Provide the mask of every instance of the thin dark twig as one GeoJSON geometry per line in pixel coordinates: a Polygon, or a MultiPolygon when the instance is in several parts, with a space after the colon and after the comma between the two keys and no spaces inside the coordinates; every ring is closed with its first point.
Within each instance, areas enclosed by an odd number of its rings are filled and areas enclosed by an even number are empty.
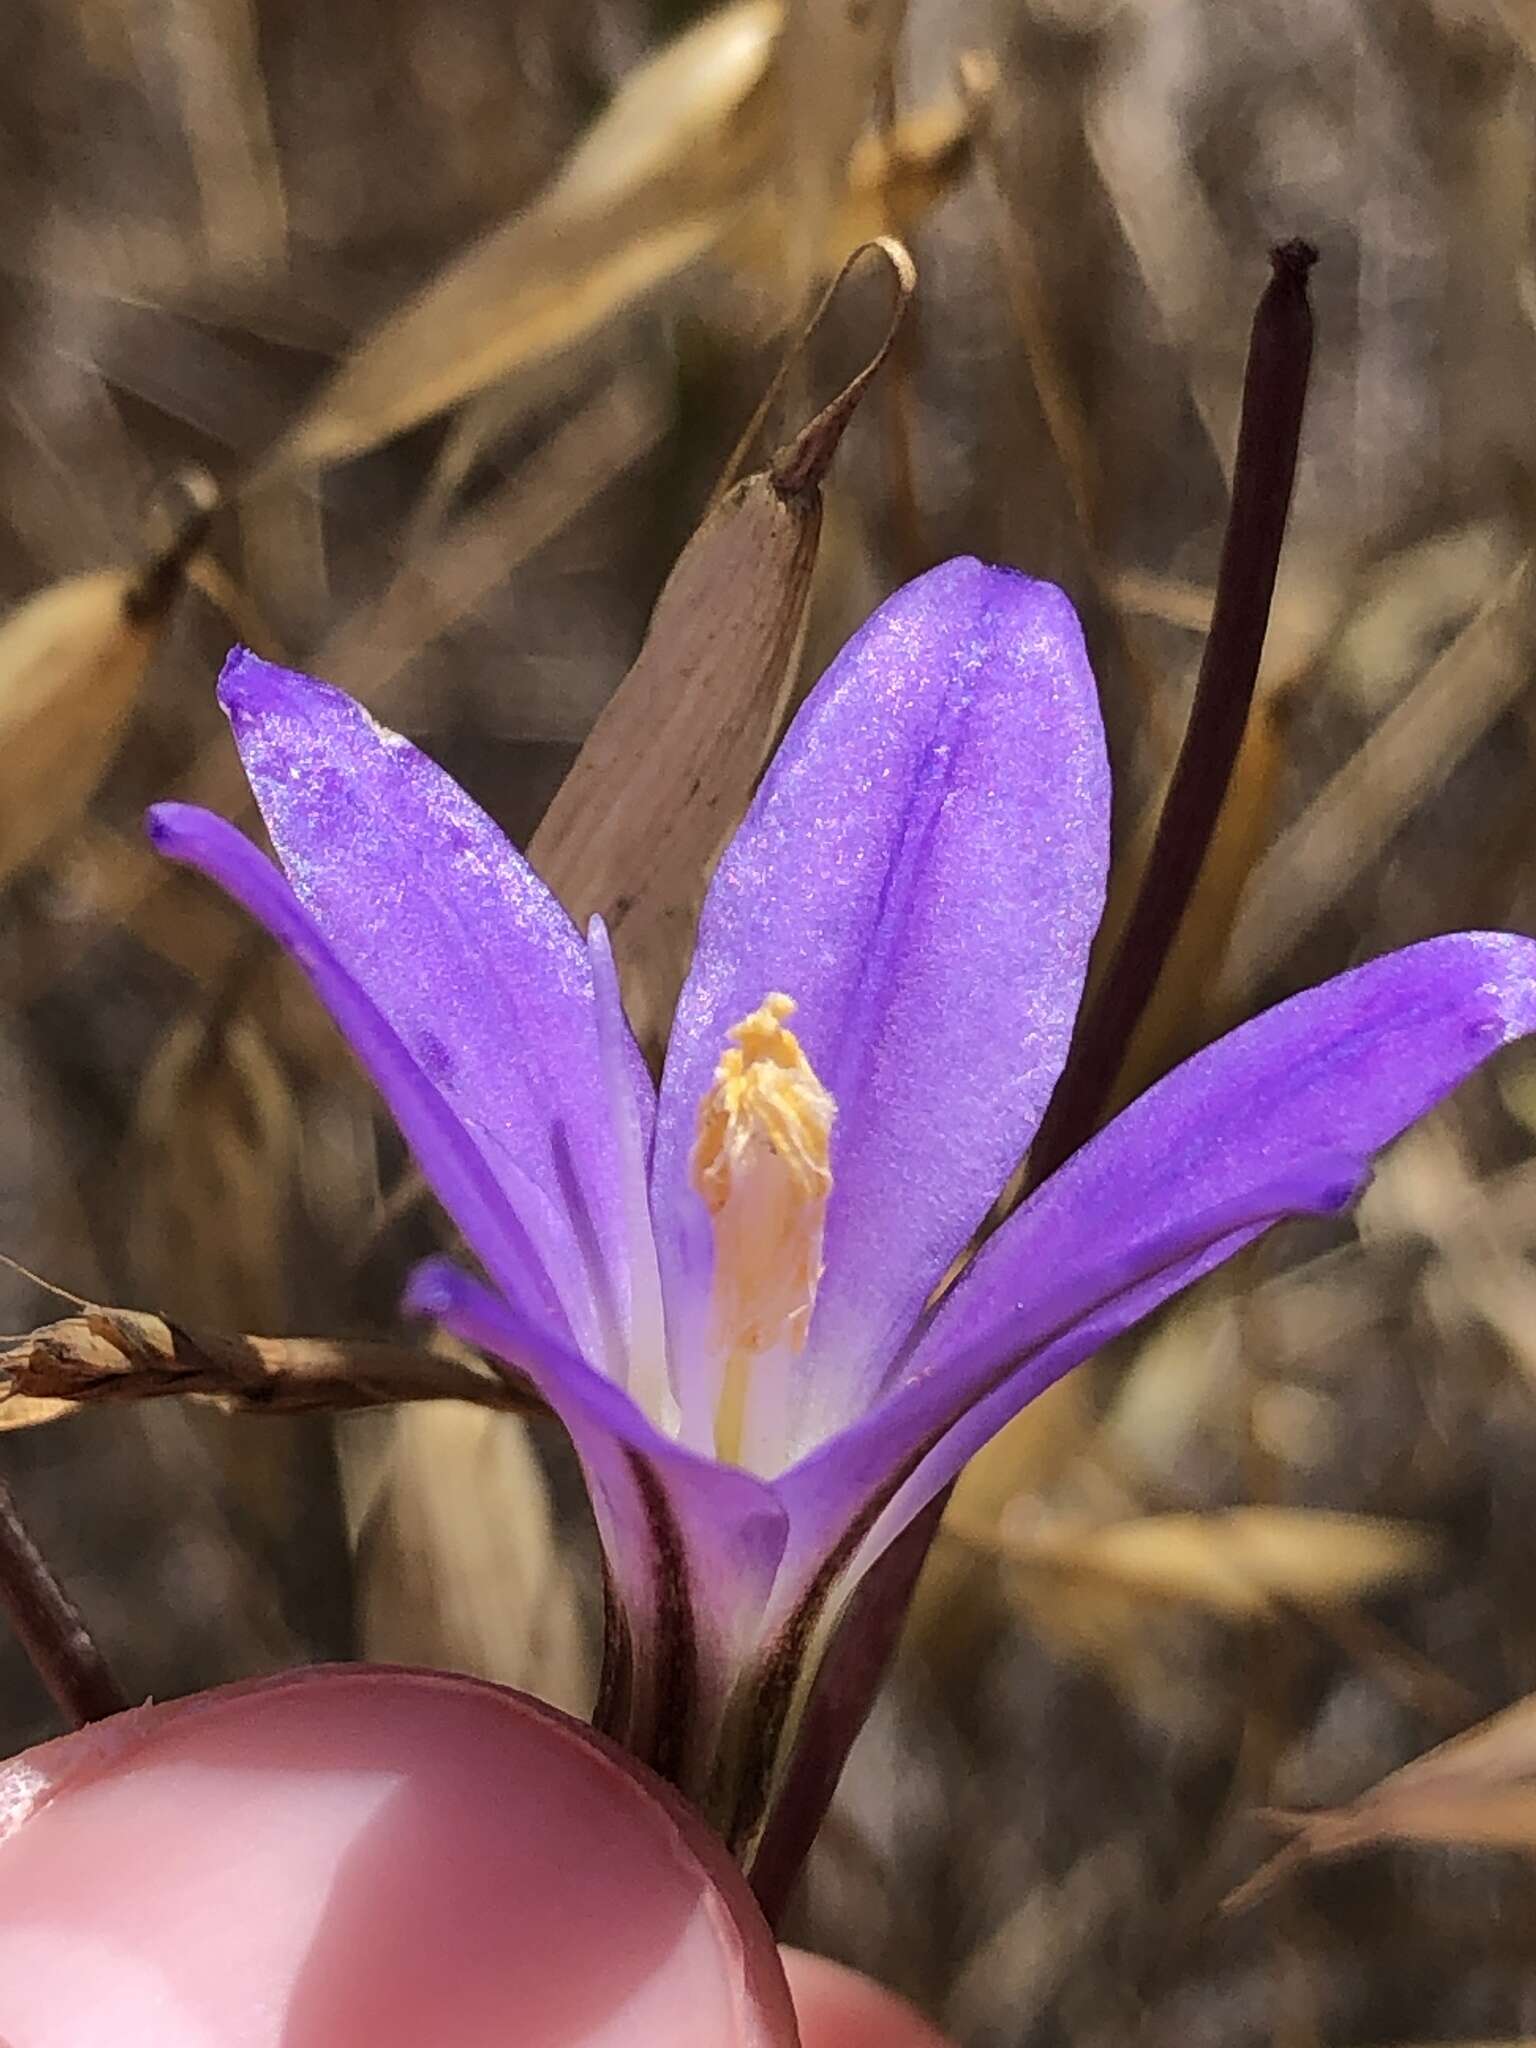
{"type": "Polygon", "coordinates": [[[1134,1029],[1155,986],[1195,885],[1229,784],[1253,697],[1290,503],[1312,350],[1313,324],[1307,281],[1318,251],[1299,239],[1272,250],[1273,275],[1257,306],[1251,334],[1231,499],[1211,622],[1185,737],[1172,776],[1140,890],[1105,978],[1081,1021],[1067,1064],[1031,1152],[1027,1185],[1037,1186],[1090,1135],[1103,1111],[1134,1029]]]}
{"type": "Polygon", "coordinates": [[[77,1727],[118,1712],[128,1704],[79,1614],[50,1569],[23,1523],[9,1489],[0,1483],[0,1602],[33,1666],[59,1708],[77,1727]]]}
{"type": "Polygon", "coordinates": [[[124,609],[128,619],[140,625],[161,619],[181,591],[189,561],[201,550],[208,537],[218,502],[218,493],[212,479],[199,469],[188,469],[177,480],[187,506],[168,542],[145,564],[124,597],[124,609]]]}

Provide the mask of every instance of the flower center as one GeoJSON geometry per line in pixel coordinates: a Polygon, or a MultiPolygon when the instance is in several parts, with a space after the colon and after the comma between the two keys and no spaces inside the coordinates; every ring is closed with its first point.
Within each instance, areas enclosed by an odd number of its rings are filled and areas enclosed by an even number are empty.
{"type": "Polygon", "coordinates": [[[715,1252],[712,1307],[715,1339],[725,1366],[716,1419],[716,1455],[738,1464],[760,1434],[752,1411],[781,1390],[754,1384],[756,1363],[799,1353],[805,1342],[821,1271],[825,1208],[832,1184],[828,1145],[836,1106],[784,1021],[797,1007],[789,997],[775,992],[734,1028],[701,1105],[691,1176],[712,1218],[715,1252]]]}

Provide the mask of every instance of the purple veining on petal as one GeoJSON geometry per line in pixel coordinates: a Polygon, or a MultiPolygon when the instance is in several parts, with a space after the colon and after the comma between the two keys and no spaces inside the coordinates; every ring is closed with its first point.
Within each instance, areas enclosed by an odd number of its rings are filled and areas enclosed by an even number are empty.
{"type": "Polygon", "coordinates": [[[255,796],[288,878],[340,963],[380,1009],[466,1125],[494,1135],[487,1156],[514,1160],[569,1238],[558,1278],[580,1343],[619,1368],[611,1326],[629,1315],[625,1230],[593,1012],[590,969],[583,943],[560,905],[499,830],[443,770],[337,690],[237,651],[226,664],[220,691],[255,796]]]}
{"type": "Polygon", "coordinates": [[[1059,590],[963,559],[922,576],[883,605],[838,656],[796,720],[711,885],[662,1083],[653,1186],[666,1276],[676,1265],[697,1106],[731,1026],[776,990],[796,999],[795,1031],[838,1105],[822,1287],[801,1373],[802,1437],[820,1436],[856,1412],[946,1264],[973,1230],[1031,1137],[1063,1058],[1102,898],[1107,848],[1108,779],[1094,685],[1074,613],[1059,590]]]}

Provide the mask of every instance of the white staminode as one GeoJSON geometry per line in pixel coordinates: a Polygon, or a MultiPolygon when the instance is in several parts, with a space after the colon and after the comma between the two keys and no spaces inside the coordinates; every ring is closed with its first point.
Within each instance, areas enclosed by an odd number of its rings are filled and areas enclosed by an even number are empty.
{"type": "Polygon", "coordinates": [[[771,992],[757,1010],[735,1026],[700,1107],[691,1177],[710,1214],[714,1238],[711,1340],[722,1365],[715,1421],[715,1455],[760,1470],[773,1470],[783,1452],[788,1361],[804,1347],[821,1272],[825,1211],[832,1184],[828,1150],[836,1106],[785,1021],[796,1009],[791,997],[771,992]]]}

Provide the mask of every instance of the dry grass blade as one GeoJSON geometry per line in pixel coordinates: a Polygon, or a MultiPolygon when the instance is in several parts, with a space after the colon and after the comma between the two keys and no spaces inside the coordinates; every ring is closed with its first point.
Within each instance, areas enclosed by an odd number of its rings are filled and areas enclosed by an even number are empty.
{"type": "Polygon", "coordinates": [[[1131,1038],[1108,1108],[1112,1114],[1200,1045],[1217,1037],[1225,1021],[1210,1001],[1249,877],[1272,830],[1284,759],[1284,707],[1272,700],[1256,705],[1250,717],[1205,860],[1151,996],[1131,1038]]]}
{"type": "Polygon", "coordinates": [[[32,595],[0,620],[0,883],[61,835],[75,828],[121,745],[164,623],[206,534],[215,499],[211,482],[199,471],[188,471],[180,480],[189,508],[164,545],[134,570],[103,570],[70,577],[32,595]]]}
{"type": "Polygon", "coordinates": [[[540,1404],[508,1377],[483,1371],[465,1360],[418,1348],[375,1342],[214,1334],[190,1329],[152,1313],[91,1305],[83,1312],[0,1343],[0,1430],[30,1426],[103,1402],[192,1396],[233,1412],[287,1414],[372,1407],[412,1401],[457,1400],[499,1410],[535,1410],[540,1404]]]}
{"type": "Polygon", "coordinates": [[[989,202],[989,218],[996,236],[1002,279],[1033,387],[1080,526],[1091,547],[1097,548],[1101,523],[1101,481],[1089,426],[1054,330],[1036,256],[1031,224],[1009,205],[993,115],[999,88],[998,65],[992,56],[975,51],[963,53],[960,65],[960,84],[975,121],[979,162],[989,202]]]}
{"type": "MultiPolygon", "coordinates": [[[[453,521],[436,543],[401,567],[379,598],[355,611],[330,635],[313,661],[317,673],[353,689],[371,709],[380,710],[410,663],[493,587],[576,518],[615,478],[654,445],[664,425],[659,409],[640,381],[625,374],[580,408],[489,497],[453,521]]],[[[104,830],[90,852],[100,882],[99,907],[105,923],[133,922],[143,943],[210,982],[223,971],[248,934],[207,894],[178,888],[176,874],[142,839],[104,830]],[[187,943],[189,919],[198,923],[194,941],[187,943]]],[[[170,794],[237,818],[249,812],[250,798],[237,757],[223,736],[203,751],[170,794]]],[[[275,656],[265,634],[246,635],[275,656]]]]}
{"type": "Polygon", "coordinates": [[[287,1074],[260,1031],[225,1004],[208,1017],[186,1017],[172,1027],[147,1067],[136,1104],[125,1178],[136,1195],[124,1231],[146,1294],[181,1316],[200,1322],[227,1319],[240,1327],[282,1327],[285,1301],[281,1278],[284,1242],[283,1217],[299,1137],[298,1120],[287,1074]]]}
{"type": "Polygon", "coordinates": [[[202,216],[203,235],[211,264],[232,270],[270,260],[284,252],[287,230],[287,206],[262,76],[258,15],[254,0],[173,0],[164,37],[165,52],[173,65],[202,216]]]}
{"type": "Polygon", "coordinates": [[[1105,66],[1106,79],[1089,104],[1085,134],[1097,171],[1168,336],[1179,350],[1195,407],[1224,473],[1230,475],[1237,420],[1235,397],[1241,377],[1236,356],[1222,360],[1231,338],[1216,298],[1230,272],[1221,234],[1195,166],[1186,131],[1188,76],[1199,60],[1194,48],[1171,41],[1163,50],[1169,66],[1158,78],[1156,98],[1149,96],[1147,78],[1134,61],[1135,31],[1126,12],[1124,65],[1105,66]]]}
{"type": "Polygon", "coordinates": [[[354,612],[328,637],[314,663],[318,671],[377,705],[411,662],[467,616],[520,565],[570,523],[624,471],[640,461],[661,439],[667,421],[655,394],[642,374],[623,373],[560,425],[512,475],[407,560],[378,599],[354,612]]]}
{"type": "Polygon", "coordinates": [[[549,192],[567,206],[601,206],[721,145],[721,124],[734,116],[766,71],[784,22],[782,0],[732,0],[679,35],[634,70],[565,161],[549,192]]]}
{"type": "Polygon", "coordinates": [[[357,1422],[346,1431],[345,1486],[358,1574],[360,1636],[370,1658],[472,1673],[528,1690],[572,1712],[588,1711],[592,1687],[573,1569],[554,1529],[547,1486],[527,1433],[517,1418],[444,1405],[412,1413],[408,1430],[357,1422]]]}
{"type": "Polygon", "coordinates": [[[1228,1898],[1228,1910],[1242,1909],[1305,1860],[1345,1855],[1393,1841],[1529,1851],[1536,1849],[1536,1696],[1530,1696],[1409,1763],[1345,1806],[1309,1812],[1274,1811],[1266,1816],[1295,1838],[1228,1898]]]}
{"type": "Polygon", "coordinates": [[[820,482],[849,420],[884,358],[915,279],[910,259],[897,243],[879,243],[899,288],[890,327],[863,367],[763,472],[744,479],[715,504],[681,556],[660,596],[641,652],[592,731],[529,845],[529,857],[579,923],[600,912],[611,924],[633,1023],[643,1043],[653,1048],[663,1039],[687,962],[696,908],[717,854],[744,808],[782,716],[799,650],[821,522],[820,482]]]}
{"type": "Polygon", "coordinates": [[[1049,1530],[1013,1539],[1004,1530],[982,1532],[977,1539],[1025,1569],[1068,1575],[1081,1584],[1191,1605],[1236,1622],[1272,1617],[1288,1606],[1310,1607],[1349,1602],[1433,1569],[1440,1553],[1434,1536],[1415,1525],[1346,1514],[1256,1506],[1199,1514],[1160,1514],[1083,1530],[1049,1530]]]}
{"type": "Polygon", "coordinates": [[[1528,686],[1526,648],[1532,564],[1527,555],[1366,741],[1344,762],[1299,820],[1285,832],[1253,874],[1233,938],[1223,984],[1234,993],[1248,988],[1265,967],[1284,957],[1382,849],[1423,798],[1437,790],[1488,728],[1528,686]]]}
{"type": "Polygon", "coordinates": [[[0,621],[0,880],[10,875],[78,821],[121,744],[159,633],[159,617],[144,614],[133,605],[136,578],[125,571],[101,571],[68,579],[39,592],[0,621]]]}
{"type": "Polygon", "coordinates": [[[906,0],[787,0],[783,30],[775,55],[775,71],[784,127],[782,170],[787,233],[783,250],[792,304],[808,290],[819,268],[818,258],[837,210],[850,156],[872,113],[876,91],[887,71],[906,13],[906,0]]]}
{"type": "MultiPolygon", "coordinates": [[[[809,249],[812,281],[837,271],[850,251],[887,233],[905,234],[961,181],[972,160],[976,107],[970,100],[946,97],[923,106],[882,129],[865,132],[844,163],[842,180],[825,215],[820,240],[809,249]]],[[[777,291],[784,289],[786,222],[766,194],[733,225],[717,251],[720,262],[777,291]]]]}
{"type": "MultiPolygon", "coordinates": [[[[672,219],[657,219],[658,202],[649,193],[606,216],[573,225],[521,220],[473,254],[362,348],[324,394],[319,407],[272,456],[263,476],[354,456],[573,344],[614,316],[619,309],[692,261],[714,241],[721,223],[703,205],[672,219]]],[[[500,423],[507,428],[515,415],[507,408],[500,423]]]]}
{"type": "Polygon", "coordinates": [[[572,347],[704,253],[723,233],[765,157],[773,133],[758,95],[779,23],[779,8],[768,0],[742,0],[698,25],[631,76],[540,200],[470,248],[358,348],[262,466],[262,477],[352,456],[572,347]]]}

